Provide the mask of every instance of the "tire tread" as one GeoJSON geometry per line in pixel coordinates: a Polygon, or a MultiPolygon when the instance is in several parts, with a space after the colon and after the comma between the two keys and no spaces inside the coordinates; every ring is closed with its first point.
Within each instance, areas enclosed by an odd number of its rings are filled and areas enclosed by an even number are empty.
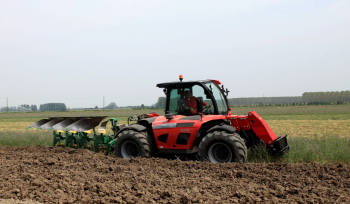
{"type": "MultiPolygon", "coordinates": [[[[148,132],[138,132],[131,130],[126,130],[122,132],[121,132],[116,139],[116,143],[117,145],[118,139],[122,138],[126,141],[125,137],[128,138],[136,138],[141,145],[142,146],[141,153],[141,157],[145,158],[149,158],[152,156],[151,145],[150,139],[147,133],[148,132]]],[[[118,151],[119,151],[118,148],[114,148],[114,153],[117,157],[121,157],[121,156],[118,151]]]]}
{"type": "Polygon", "coordinates": [[[222,141],[226,143],[230,143],[236,150],[237,151],[233,151],[238,155],[235,155],[235,158],[233,158],[234,162],[245,162],[247,158],[247,148],[244,141],[240,136],[238,133],[229,133],[225,131],[213,131],[215,132],[208,133],[202,140],[199,145],[199,149],[198,154],[200,161],[203,161],[208,159],[208,151],[210,146],[216,141],[222,141]]]}

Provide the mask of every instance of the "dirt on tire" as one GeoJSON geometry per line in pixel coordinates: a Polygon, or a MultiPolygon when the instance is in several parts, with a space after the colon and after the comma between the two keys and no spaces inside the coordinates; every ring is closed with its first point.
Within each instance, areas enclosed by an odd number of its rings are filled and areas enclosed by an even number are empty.
{"type": "Polygon", "coordinates": [[[206,162],[171,160],[157,158],[145,159],[123,159],[83,150],[76,150],[68,148],[52,148],[40,146],[36,147],[0,147],[0,199],[29,200],[44,203],[194,203],[350,203],[350,166],[342,164],[319,164],[315,163],[307,164],[260,163],[259,164],[245,163],[214,164],[206,162]]]}

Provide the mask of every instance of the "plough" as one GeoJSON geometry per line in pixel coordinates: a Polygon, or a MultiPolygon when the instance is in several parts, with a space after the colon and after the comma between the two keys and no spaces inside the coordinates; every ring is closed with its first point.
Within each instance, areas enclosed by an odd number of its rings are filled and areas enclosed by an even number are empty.
{"type": "Polygon", "coordinates": [[[126,125],[118,124],[116,117],[108,120],[100,122],[109,116],[92,116],[90,117],[54,117],[40,120],[27,127],[26,129],[33,128],[45,130],[53,130],[53,146],[64,147],[69,147],[79,149],[87,149],[92,150],[98,152],[104,152],[105,154],[109,154],[115,141],[114,140],[114,136],[119,130],[126,125]],[[109,121],[112,127],[113,135],[107,135],[107,125],[109,121]],[[101,123],[101,125],[96,133],[95,128],[101,123]],[[89,136],[93,133],[93,136],[89,136]]]}

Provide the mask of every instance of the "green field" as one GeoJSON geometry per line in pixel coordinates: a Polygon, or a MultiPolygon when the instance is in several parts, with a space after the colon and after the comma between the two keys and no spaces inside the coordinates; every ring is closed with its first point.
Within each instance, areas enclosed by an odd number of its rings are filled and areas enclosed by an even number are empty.
{"type": "MultiPolygon", "coordinates": [[[[336,105],[334,106],[302,106],[266,107],[239,107],[232,110],[232,114],[246,114],[250,111],[254,110],[262,116],[277,135],[288,135],[288,139],[291,149],[289,153],[280,158],[267,155],[263,147],[261,147],[254,152],[249,153],[248,162],[276,162],[274,161],[295,163],[304,162],[315,162],[328,163],[341,162],[350,163],[350,105],[336,105]]],[[[82,111],[60,112],[11,113],[10,114],[0,113],[0,145],[5,146],[29,146],[44,145],[51,146],[52,140],[52,132],[40,130],[25,130],[24,128],[33,123],[41,119],[49,117],[66,116],[102,116],[104,115],[117,118],[119,123],[126,123],[128,117],[132,115],[153,112],[163,114],[163,110],[115,110],[111,111],[82,111]]]]}

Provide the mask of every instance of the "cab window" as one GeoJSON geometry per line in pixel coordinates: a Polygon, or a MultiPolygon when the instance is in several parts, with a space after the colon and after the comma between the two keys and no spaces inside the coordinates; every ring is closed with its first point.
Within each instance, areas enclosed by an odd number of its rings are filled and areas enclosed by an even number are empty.
{"type": "Polygon", "coordinates": [[[205,91],[202,86],[196,85],[194,85],[189,87],[173,88],[170,93],[169,104],[169,111],[173,113],[175,115],[195,115],[201,113],[199,112],[203,112],[206,114],[213,114],[214,110],[212,105],[213,103],[209,96],[206,95],[205,91]],[[201,101],[202,101],[204,102],[201,107],[197,104],[201,101]],[[202,108],[201,110],[199,109],[202,108]]]}
{"type": "Polygon", "coordinates": [[[217,85],[212,82],[208,83],[206,83],[206,85],[212,92],[212,94],[217,104],[218,108],[218,110],[219,114],[224,115],[226,115],[228,111],[227,107],[227,103],[226,103],[224,95],[223,95],[221,90],[219,89],[217,85]]]}

